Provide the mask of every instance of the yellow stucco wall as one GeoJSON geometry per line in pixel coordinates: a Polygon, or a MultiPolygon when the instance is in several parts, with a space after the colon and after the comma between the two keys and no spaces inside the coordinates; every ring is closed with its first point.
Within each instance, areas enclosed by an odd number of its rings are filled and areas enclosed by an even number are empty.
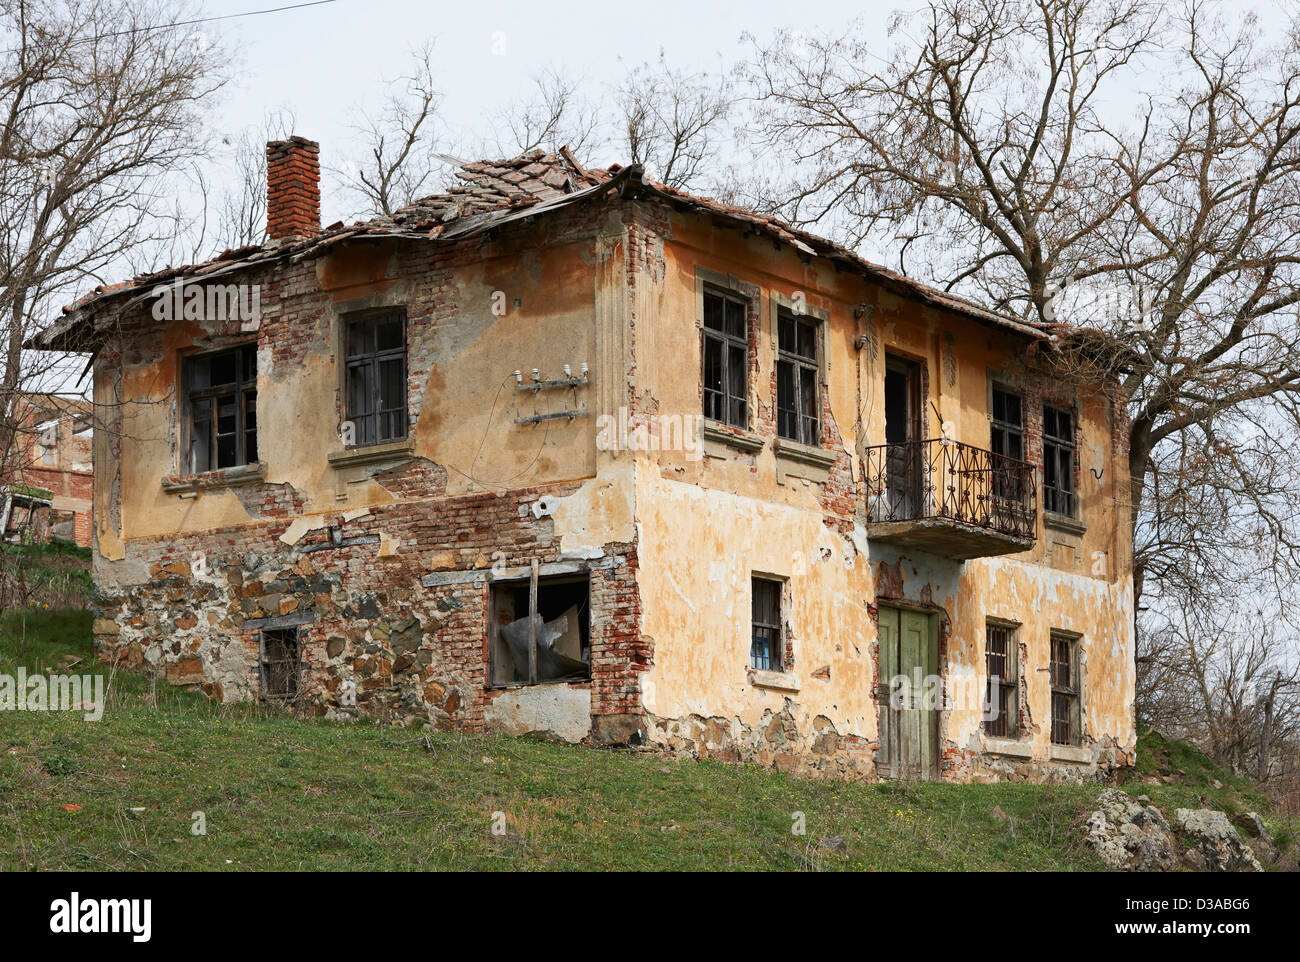
{"type": "MultiPolygon", "coordinates": [[[[756,456],[712,444],[701,461],[671,451],[646,456],[637,483],[637,517],[644,563],[641,583],[644,630],[655,642],[655,665],[645,678],[647,710],[658,716],[719,715],[738,731],[758,725],[789,698],[801,731],[814,729],[818,716],[831,719],[840,735],[877,737],[876,705],[871,694],[878,564],[899,567],[907,600],[932,602],[951,618],[945,732],[948,743],[979,750],[985,617],[1020,622],[1033,731],[1025,738],[1039,759],[1049,755],[1048,638],[1053,629],[1078,632],[1086,655],[1086,732],[1094,739],[1113,738],[1123,747],[1132,747],[1132,604],[1124,459],[1112,456],[1110,401],[1097,393],[1079,396],[1082,536],[1039,527],[1037,546],[1019,554],[962,563],[872,543],[861,525],[843,535],[824,524],[815,483],[788,475],[770,440],[756,456]],[[758,572],[788,579],[797,691],[747,685],[750,577],[758,572]]],[[[775,355],[769,300],[773,294],[796,297],[829,314],[827,388],[835,424],[859,479],[861,446],[884,442],[883,371],[886,351],[922,360],[928,372],[927,437],[937,437],[942,420],[956,439],[984,449],[990,445],[988,403],[989,372],[1020,368],[1028,339],[902,299],[871,283],[709,224],[703,218],[681,215],[672,220],[672,239],[663,248],[663,279],[638,343],[638,394],[663,414],[699,412],[699,333],[695,324],[697,268],[734,277],[760,287],[762,324],[756,374],[750,378],[751,407],[771,409],[775,355]],[[854,318],[853,307],[864,302],[875,307],[869,328],[854,318]],[[876,350],[853,348],[859,333],[875,339],[876,350]]]]}

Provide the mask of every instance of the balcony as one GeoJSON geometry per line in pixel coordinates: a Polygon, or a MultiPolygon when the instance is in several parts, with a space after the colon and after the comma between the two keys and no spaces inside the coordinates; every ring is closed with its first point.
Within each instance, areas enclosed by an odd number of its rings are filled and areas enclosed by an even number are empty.
{"type": "Polygon", "coordinates": [[[871,539],[961,560],[1021,552],[1033,547],[1037,533],[1037,503],[1036,472],[1032,464],[944,438],[872,446],[866,449],[866,472],[868,535],[871,539]]]}

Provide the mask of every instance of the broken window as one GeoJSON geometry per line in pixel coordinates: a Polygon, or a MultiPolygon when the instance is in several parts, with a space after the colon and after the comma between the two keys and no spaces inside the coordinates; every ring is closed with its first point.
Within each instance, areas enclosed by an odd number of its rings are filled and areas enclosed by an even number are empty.
{"type": "Polygon", "coordinates": [[[1078,743],[1080,725],[1078,663],[1078,646],[1077,639],[1053,632],[1050,641],[1051,724],[1051,742],[1062,745],[1073,745],[1078,743]]]}
{"type": "Polygon", "coordinates": [[[234,349],[186,358],[184,362],[184,378],[188,416],[188,472],[198,473],[257,462],[256,388],[256,345],[246,344],[234,349]]]}
{"type": "Polygon", "coordinates": [[[752,619],[750,667],[760,670],[781,671],[783,642],[782,619],[782,582],[756,577],[752,578],[752,619]]]}
{"type": "Polygon", "coordinates": [[[261,631],[261,657],[262,693],[265,698],[292,700],[298,694],[300,670],[298,628],[287,628],[261,631]]]}
{"type": "Polygon", "coordinates": [[[993,484],[993,493],[995,497],[1018,502],[1022,499],[1024,478],[1018,466],[1003,462],[1001,457],[1022,462],[1024,453],[1022,399],[1020,395],[994,385],[991,390],[991,451],[999,457],[994,459],[993,484]]]}
{"type": "Polygon", "coordinates": [[[703,294],[702,371],[704,414],[707,419],[743,429],[748,428],[747,395],[748,348],[747,335],[747,301],[706,287],[703,294]]]}
{"type": "Polygon", "coordinates": [[[1043,412],[1043,451],[1044,509],[1049,512],[1072,517],[1075,509],[1075,486],[1074,465],[1075,445],[1073,412],[1045,404],[1043,412]]]}
{"type": "Polygon", "coordinates": [[[778,313],[777,408],[778,437],[813,446],[819,445],[820,410],[818,385],[819,377],[819,363],[817,326],[815,322],[782,308],[778,313]]]}
{"type": "Polygon", "coordinates": [[[353,447],[403,439],[407,436],[406,379],[406,319],[403,311],[390,311],[351,320],[347,324],[346,392],[347,396],[347,419],[353,426],[353,447]]]}
{"type": "Polygon", "coordinates": [[[586,679],[590,677],[589,578],[585,575],[577,577],[557,577],[537,578],[535,590],[530,580],[496,583],[491,588],[490,649],[490,679],[492,685],[499,687],[586,679]]]}
{"type": "Polygon", "coordinates": [[[987,677],[986,710],[984,725],[986,734],[997,737],[1019,737],[1018,704],[1018,653],[1015,627],[990,621],[986,626],[986,673],[987,677]]]}

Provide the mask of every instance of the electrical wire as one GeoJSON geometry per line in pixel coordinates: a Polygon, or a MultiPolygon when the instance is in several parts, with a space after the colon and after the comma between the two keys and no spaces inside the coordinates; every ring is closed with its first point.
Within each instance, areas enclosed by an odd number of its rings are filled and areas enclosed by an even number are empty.
{"type": "MultiPolygon", "coordinates": [[[[70,41],[68,46],[75,46],[133,34],[173,29],[179,27],[243,18],[311,7],[334,3],[338,0],[309,0],[305,2],[258,10],[247,11],[239,13],[204,17],[170,23],[156,24],[129,28],[77,39],[70,41]]],[[[19,53],[19,48],[3,51],[7,54],[19,53]]]]}

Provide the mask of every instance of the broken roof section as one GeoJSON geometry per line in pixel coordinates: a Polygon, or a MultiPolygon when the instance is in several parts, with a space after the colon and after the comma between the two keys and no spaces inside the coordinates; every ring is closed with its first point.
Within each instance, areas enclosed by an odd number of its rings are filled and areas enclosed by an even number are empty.
{"type": "Polygon", "coordinates": [[[985,308],[977,303],[930,286],[868,261],[845,247],[766,215],[662,185],[646,178],[640,166],[611,165],[608,169],[583,168],[566,147],[556,155],[535,151],[510,159],[462,163],[456,173],[461,182],[444,193],[423,198],[393,213],[348,225],[337,223],[310,237],[264,243],[227,251],[202,264],[170,268],[115,285],[98,287],[63,310],[64,316],[31,339],[29,346],[39,349],[86,352],[94,349],[98,321],[146,302],[158,285],[183,281],[211,281],[276,261],[308,259],[340,243],[370,239],[403,238],[433,242],[457,240],[494,229],[512,221],[532,217],[616,191],[628,198],[664,203],[678,210],[708,214],[726,223],[770,237],[810,256],[823,257],[879,283],[903,297],[948,310],[1037,339],[1052,339],[1052,329],[985,308]]]}

